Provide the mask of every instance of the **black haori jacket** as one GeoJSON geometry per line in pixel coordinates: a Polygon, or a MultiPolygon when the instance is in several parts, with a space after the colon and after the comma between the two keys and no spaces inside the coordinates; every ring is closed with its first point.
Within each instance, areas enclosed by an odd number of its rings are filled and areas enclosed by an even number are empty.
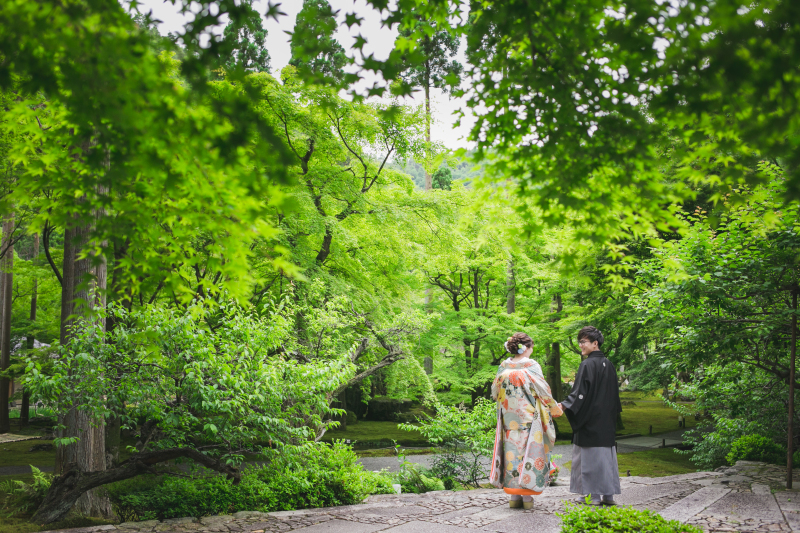
{"type": "Polygon", "coordinates": [[[561,404],[573,430],[573,444],[583,447],[615,447],[615,432],[617,415],[622,412],[616,371],[613,364],[600,351],[593,352],[580,364],[571,393],[561,404]]]}

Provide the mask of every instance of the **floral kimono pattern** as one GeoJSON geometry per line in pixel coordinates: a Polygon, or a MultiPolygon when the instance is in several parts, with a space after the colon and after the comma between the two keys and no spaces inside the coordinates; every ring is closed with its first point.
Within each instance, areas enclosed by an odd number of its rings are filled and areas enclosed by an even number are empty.
{"type": "Polygon", "coordinates": [[[508,359],[501,364],[492,385],[492,398],[498,403],[498,417],[491,472],[489,480],[496,488],[511,489],[528,489],[539,495],[550,482],[550,476],[555,468],[550,457],[556,438],[551,413],[557,416],[562,414],[557,402],[553,399],[550,388],[543,376],[540,365],[534,360],[525,360],[515,363],[508,359]]]}

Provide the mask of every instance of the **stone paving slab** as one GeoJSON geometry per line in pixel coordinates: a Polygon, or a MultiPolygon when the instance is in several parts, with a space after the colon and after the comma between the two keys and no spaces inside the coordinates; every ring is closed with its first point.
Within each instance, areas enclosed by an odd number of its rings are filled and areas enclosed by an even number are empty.
{"type": "Polygon", "coordinates": [[[706,515],[722,519],[728,518],[732,518],[743,521],[749,518],[756,518],[762,520],[774,520],[779,521],[783,519],[782,514],[775,499],[771,494],[767,495],[758,495],[750,493],[736,492],[731,492],[708,507],[705,511],[706,515]]]}
{"type": "MultiPolygon", "coordinates": [[[[388,533],[429,533],[434,530],[429,522],[413,521],[408,523],[382,530],[388,533]]],[[[436,533],[460,533],[464,531],[464,528],[460,526],[448,525],[437,525],[435,529],[436,533]]]]}
{"type": "Polygon", "coordinates": [[[561,529],[561,520],[556,515],[535,511],[513,517],[481,528],[484,531],[500,533],[559,533],[561,529]]]}
{"type": "Polygon", "coordinates": [[[3,433],[5,434],[0,434],[0,445],[8,443],[30,440],[38,440],[42,438],[39,436],[22,435],[18,435],[7,433],[3,433]]]}
{"type": "Polygon", "coordinates": [[[729,493],[731,489],[712,487],[703,487],[669,506],[659,513],[665,518],[669,520],[677,520],[685,522],[705,509],[729,493]]]}
{"type": "Polygon", "coordinates": [[[379,530],[385,529],[385,525],[381,524],[369,524],[357,523],[341,520],[331,520],[326,522],[317,524],[300,529],[294,530],[300,533],[372,533],[379,530]]]}

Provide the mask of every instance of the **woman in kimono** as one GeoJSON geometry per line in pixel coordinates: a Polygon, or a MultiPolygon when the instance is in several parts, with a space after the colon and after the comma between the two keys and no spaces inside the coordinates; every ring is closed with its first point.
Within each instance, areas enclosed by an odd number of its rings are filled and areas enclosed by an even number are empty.
{"type": "Polygon", "coordinates": [[[490,478],[490,482],[510,495],[510,508],[533,509],[533,495],[539,495],[550,482],[550,476],[556,469],[550,458],[555,441],[555,428],[551,417],[560,417],[563,413],[558,404],[552,397],[550,388],[543,375],[540,365],[529,357],[532,352],[533,340],[525,333],[515,333],[505,344],[506,351],[513,355],[501,364],[492,385],[492,397],[498,404],[498,418],[490,478]]]}

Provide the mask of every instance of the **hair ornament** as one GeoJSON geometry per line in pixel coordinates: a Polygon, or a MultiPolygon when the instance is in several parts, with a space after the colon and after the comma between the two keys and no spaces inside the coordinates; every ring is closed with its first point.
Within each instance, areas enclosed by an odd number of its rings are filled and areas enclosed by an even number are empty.
{"type": "Polygon", "coordinates": [[[527,347],[522,344],[521,343],[518,349],[518,354],[523,354],[527,349],[527,347]]]}

